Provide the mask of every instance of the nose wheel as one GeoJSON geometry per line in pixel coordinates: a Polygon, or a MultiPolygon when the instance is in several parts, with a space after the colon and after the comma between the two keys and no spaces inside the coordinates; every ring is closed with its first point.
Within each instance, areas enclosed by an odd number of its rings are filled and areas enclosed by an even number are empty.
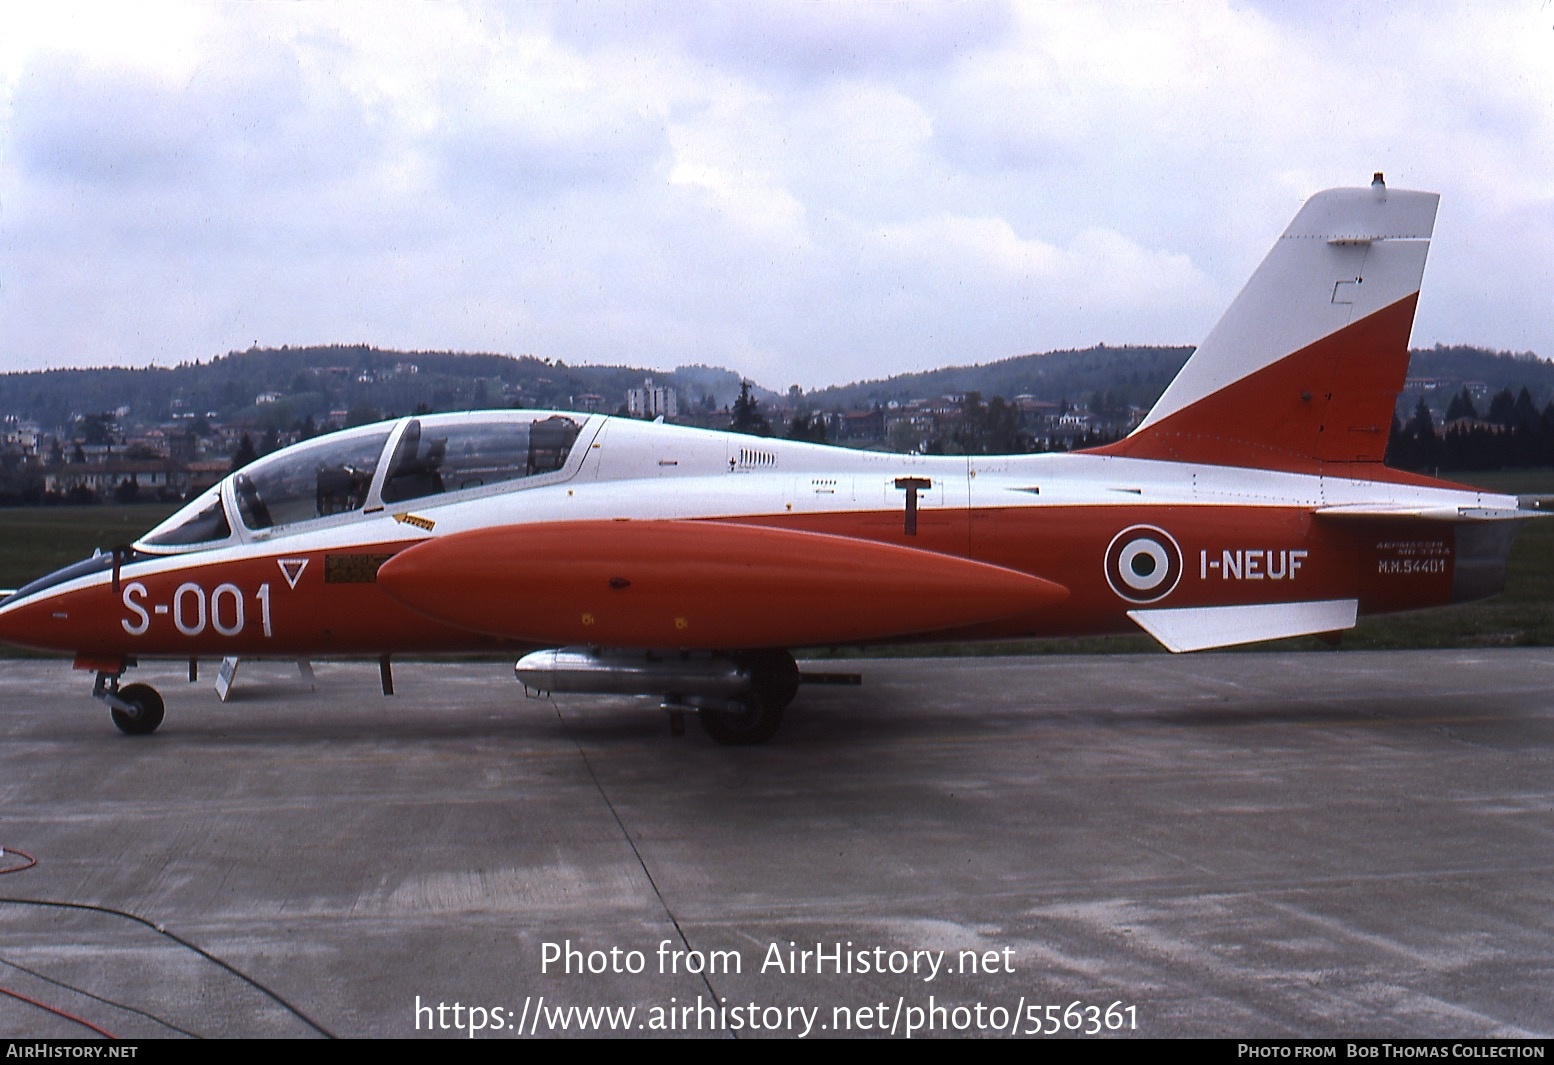
{"type": "Polygon", "coordinates": [[[117,675],[99,672],[92,695],[108,705],[114,725],[127,735],[147,735],[154,732],[164,719],[164,702],[159,693],[149,685],[137,683],[120,687],[117,675]]]}
{"type": "Polygon", "coordinates": [[[164,702],[159,693],[147,684],[132,684],[121,689],[117,696],[125,707],[112,706],[111,714],[114,724],[123,732],[129,735],[145,735],[154,732],[164,719],[164,702]]]}

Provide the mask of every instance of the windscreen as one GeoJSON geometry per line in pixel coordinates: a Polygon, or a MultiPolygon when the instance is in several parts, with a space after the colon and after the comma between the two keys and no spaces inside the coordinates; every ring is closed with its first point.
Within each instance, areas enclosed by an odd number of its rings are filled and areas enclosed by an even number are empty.
{"type": "Polygon", "coordinates": [[[251,530],[261,530],[362,509],[389,432],[385,427],[370,432],[333,435],[285,449],[248,466],[234,475],[234,487],[243,524],[251,530]]]}
{"type": "Polygon", "coordinates": [[[231,535],[231,528],[223,506],[219,489],[211,489],[148,534],[141,543],[154,547],[188,547],[207,543],[214,544],[228,539],[231,535]]]}

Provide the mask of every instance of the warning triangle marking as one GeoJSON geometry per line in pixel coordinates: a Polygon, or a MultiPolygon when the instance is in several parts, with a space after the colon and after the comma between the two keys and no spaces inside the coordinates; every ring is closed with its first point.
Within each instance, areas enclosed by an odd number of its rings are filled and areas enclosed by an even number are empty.
{"type": "Polygon", "coordinates": [[[278,564],[290,588],[294,590],[307,566],[310,559],[304,558],[284,558],[278,560],[278,564]]]}

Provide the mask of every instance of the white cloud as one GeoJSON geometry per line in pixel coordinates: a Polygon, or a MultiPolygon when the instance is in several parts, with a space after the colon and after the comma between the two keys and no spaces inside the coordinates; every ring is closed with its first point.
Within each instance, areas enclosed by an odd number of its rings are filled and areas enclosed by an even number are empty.
{"type": "Polygon", "coordinates": [[[961,4],[916,0],[888,3],[815,3],[808,0],[769,0],[756,4],[735,0],[704,0],[688,3],[671,1],[616,4],[557,5],[544,8],[557,35],[586,51],[604,44],[673,48],[708,67],[803,84],[831,78],[890,76],[952,66],[1006,36],[1013,22],[1011,5],[990,0],[961,4]]]}
{"type": "Polygon", "coordinates": [[[1092,342],[1193,342],[1205,332],[1307,194],[1385,170],[1392,184],[1441,190],[1444,202],[1415,339],[1554,351],[1544,303],[1554,280],[1554,79],[1546,63],[1554,22],[1532,6],[1328,5],[1307,16],[1282,5],[923,4],[598,4],[26,5],[10,9],[0,47],[0,368],[202,357],[251,344],[363,341],[389,346],[530,352],[574,361],[723,362],[768,383],[809,385],[1092,342]]]}

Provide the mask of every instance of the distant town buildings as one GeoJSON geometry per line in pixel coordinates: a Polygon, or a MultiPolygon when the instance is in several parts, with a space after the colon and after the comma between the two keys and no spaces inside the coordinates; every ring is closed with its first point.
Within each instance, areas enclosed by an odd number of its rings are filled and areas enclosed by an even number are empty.
{"type": "MultiPolygon", "coordinates": [[[[957,375],[958,388],[886,381],[807,394],[796,385],[779,394],[755,388],[730,371],[690,366],[627,388],[638,372],[598,366],[583,374],[550,359],[509,360],[524,371],[515,375],[493,357],[451,369],[447,357],[430,352],[417,360],[359,361],[345,350],[324,352],[332,361],[274,371],[262,360],[249,367],[223,364],[216,383],[188,381],[170,389],[158,385],[156,370],[145,381],[89,371],[67,391],[0,374],[7,410],[0,410],[0,504],[188,499],[230,472],[235,455],[260,456],[320,432],[409,413],[504,406],[628,415],[858,448],[921,454],[1000,454],[1081,449],[1119,439],[1146,415],[1155,363],[1122,363],[1111,378],[1036,365],[1030,374],[957,375]],[[982,380],[1007,394],[977,391],[982,380]]],[[[1554,384],[1545,363],[1517,355],[1513,369],[1546,376],[1519,390],[1504,385],[1505,367],[1472,351],[1471,372],[1453,373],[1449,359],[1406,378],[1388,461],[1400,468],[1476,469],[1554,462],[1554,384]]],[[[1156,362],[1177,358],[1168,350],[1156,362]]]]}
{"type": "Polygon", "coordinates": [[[93,463],[67,464],[50,467],[45,474],[43,486],[46,494],[63,498],[78,497],[84,492],[101,499],[175,500],[184,498],[190,491],[190,473],[184,465],[171,459],[115,459],[93,463]]]}
{"type": "Polygon", "coordinates": [[[662,416],[667,419],[678,417],[678,403],[675,389],[668,386],[655,385],[652,378],[646,378],[642,387],[628,390],[626,400],[627,412],[633,417],[650,419],[662,416]]]}

